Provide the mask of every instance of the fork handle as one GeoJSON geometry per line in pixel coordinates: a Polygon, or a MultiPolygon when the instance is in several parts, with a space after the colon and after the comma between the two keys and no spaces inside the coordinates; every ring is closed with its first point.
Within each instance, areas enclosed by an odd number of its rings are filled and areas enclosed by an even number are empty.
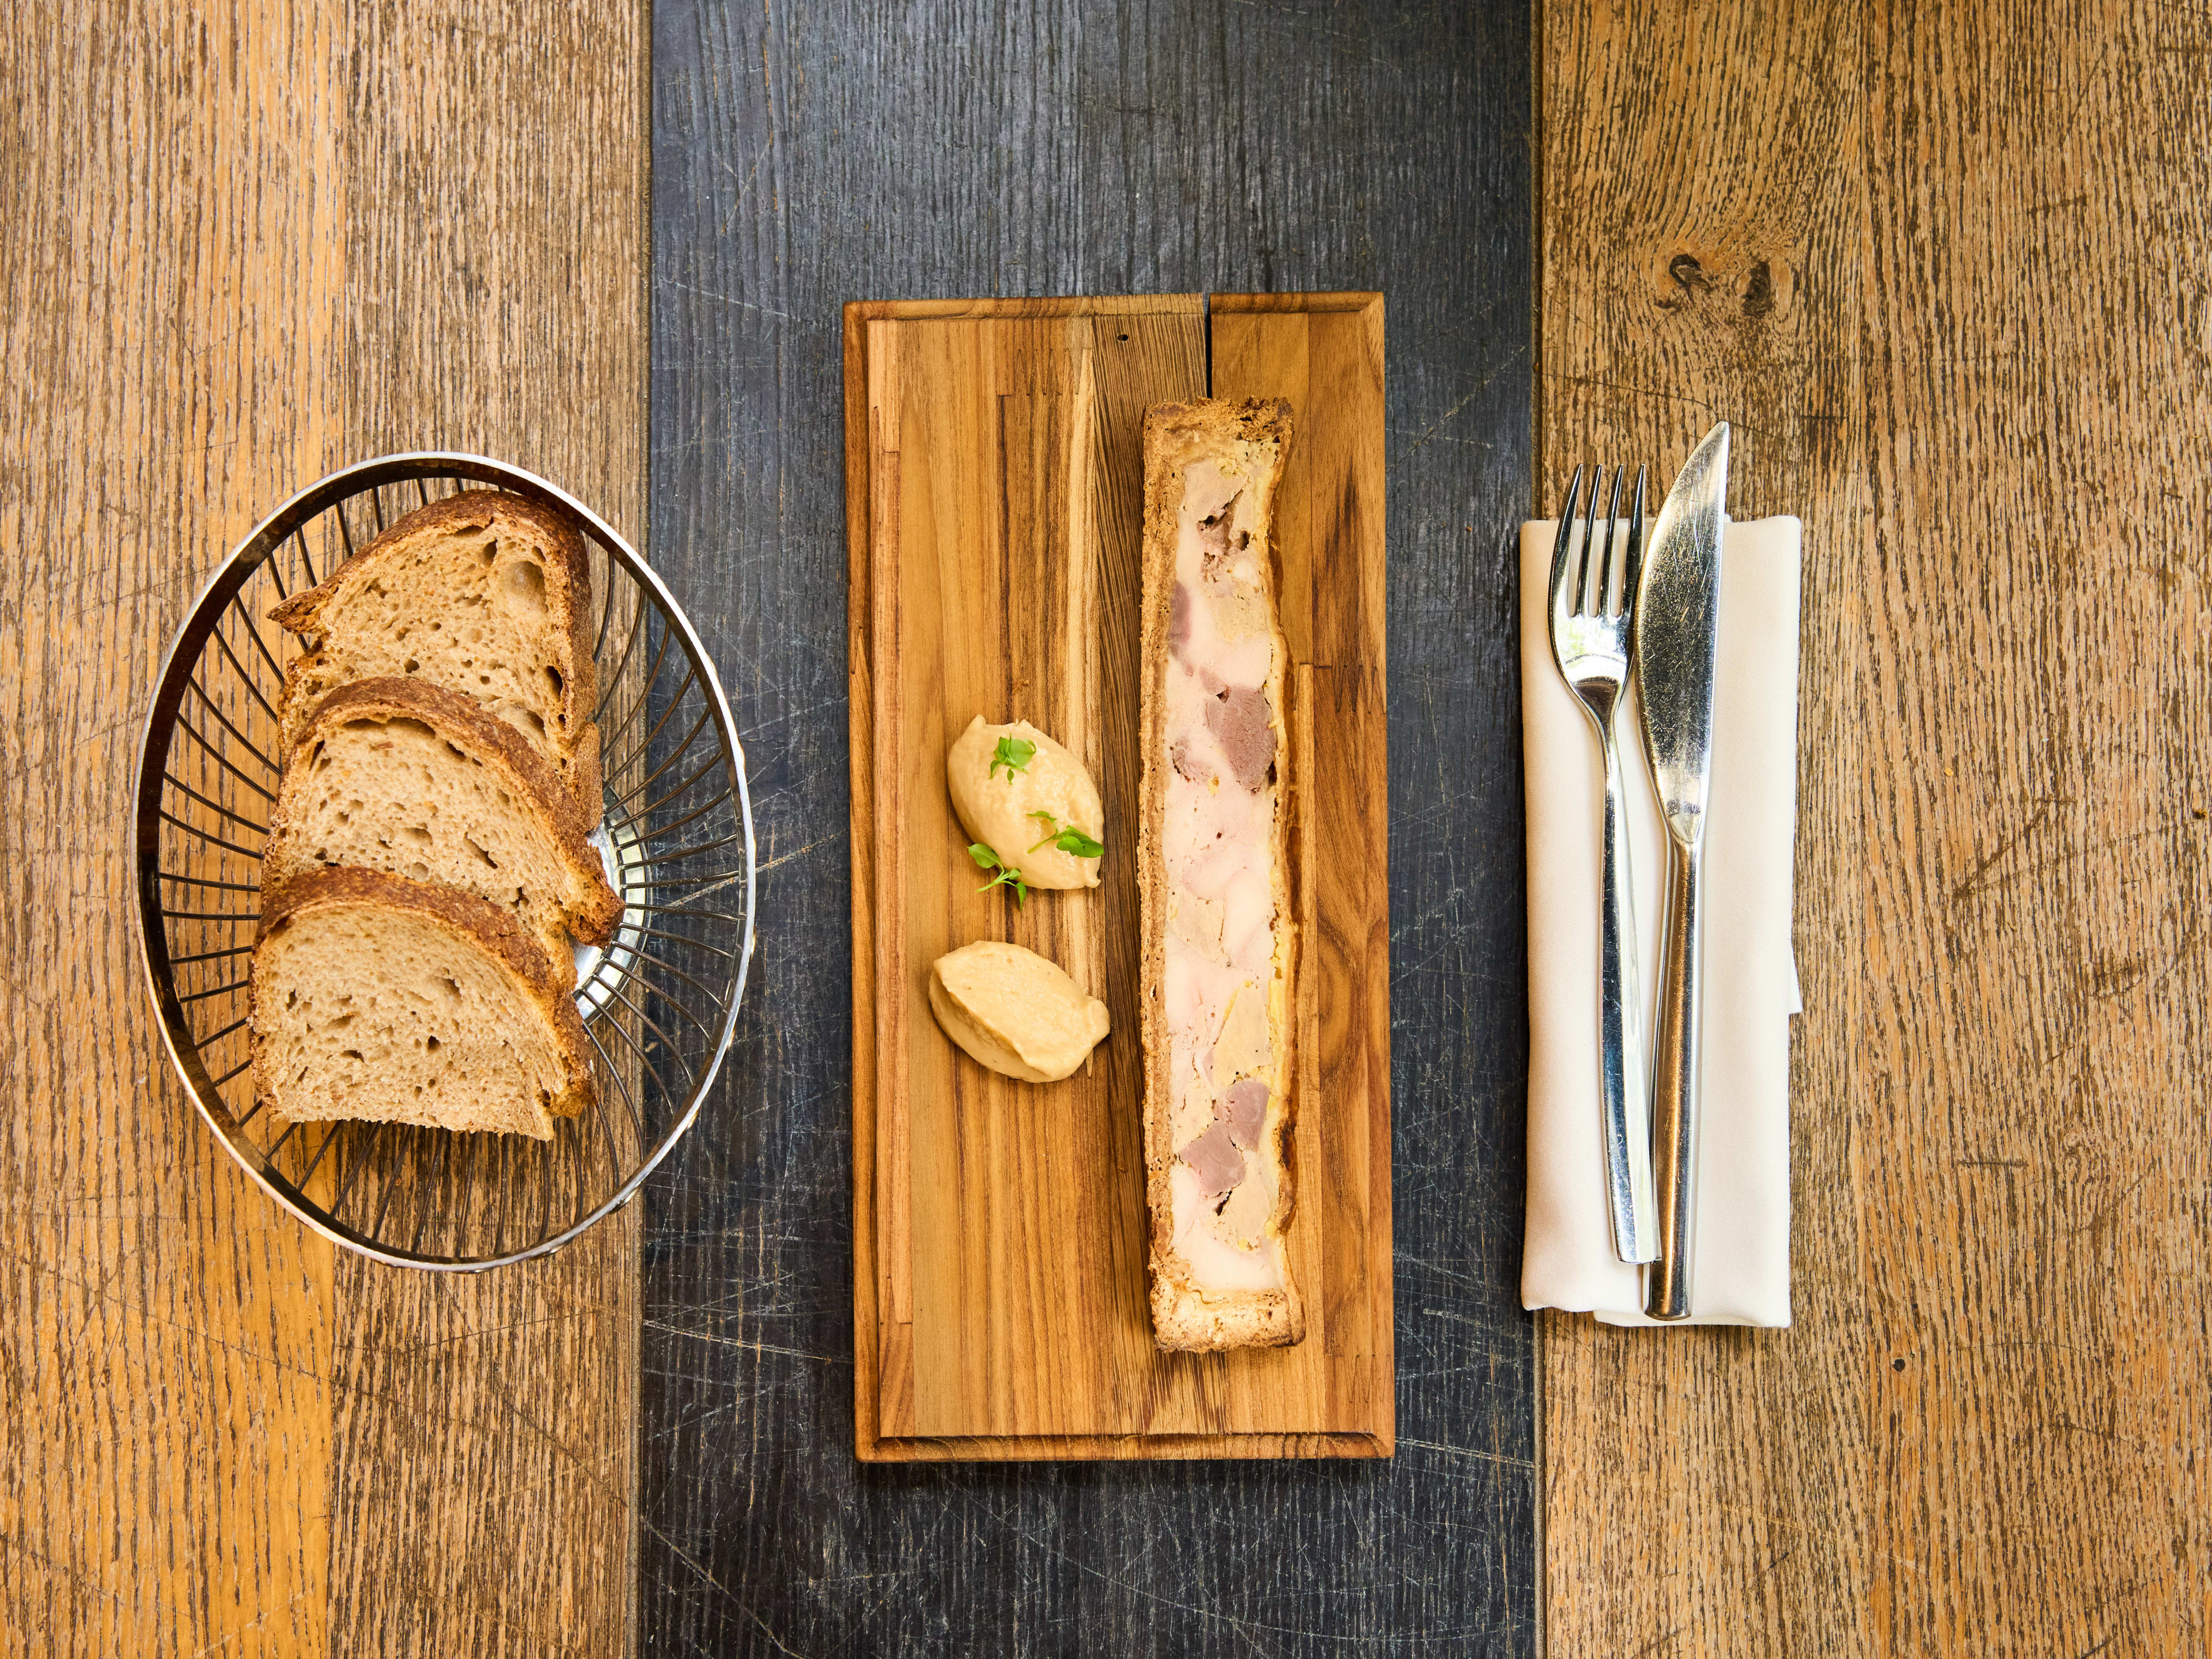
{"type": "Polygon", "coordinates": [[[1600,722],[1605,778],[1601,826],[1602,872],[1601,899],[1599,993],[1601,1122],[1607,1194],[1614,1253],[1625,1263],[1656,1261],[1659,1252],[1649,1123],[1630,857],[1624,822],[1621,769],[1609,722],[1600,722]]]}
{"type": "Polygon", "coordinates": [[[1658,1193],[1659,1258],[1645,1274],[1645,1313],[1654,1320],[1674,1321],[1690,1316],[1698,1120],[1701,844],[1685,844],[1669,834],[1666,926],[1662,947],[1659,1006],[1653,1058],[1652,1118],[1658,1193]]]}

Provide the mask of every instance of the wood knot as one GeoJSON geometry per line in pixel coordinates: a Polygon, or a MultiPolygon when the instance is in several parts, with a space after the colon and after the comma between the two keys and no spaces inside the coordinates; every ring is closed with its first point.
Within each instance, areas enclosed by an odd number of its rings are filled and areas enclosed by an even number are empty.
{"type": "Polygon", "coordinates": [[[1756,319],[1766,316],[1774,309],[1773,283],[1771,266],[1768,261],[1761,259],[1753,268],[1743,294],[1741,309],[1745,317],[1756,319]]]}
{"type": "Polygon", "coordinates": [[[1686,292],[1711,286],[1711,279],[1706,276],[1698,258],[1686,251],[1674,255],[1668,266],[1668,276],[1686,292]]]}

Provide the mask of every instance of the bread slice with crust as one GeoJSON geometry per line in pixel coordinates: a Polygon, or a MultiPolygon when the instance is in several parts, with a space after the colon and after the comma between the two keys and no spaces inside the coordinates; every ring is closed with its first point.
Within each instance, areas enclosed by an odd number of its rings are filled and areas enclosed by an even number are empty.
{"type": "Polygon", "coordinates": [[[466,696],[510,725],[553,767],[594,823],[601,811],[591,575],[585,541],[564,514],[514,494],[472,489],[428,505],[400,519],[319,583],[274,607],[270,617],[307,644],[287,671],[278,709],[282,751],[289,756],[322,700],[343,684],[371,678],[418,678],[466,696]]]}
{"type": "Polygon", "coordinates": [[[311,714],[283,770],[262,855],[262,887],[267,892],[325,867],[349,866],[443,884],[498,904],[545,950],[559,975],[574,970],[570,939],[605,944],[618,922],[623,907],[586,838],[592,826],[546,760],[510,725],[488,714],[470,698],[420,679],[382,678],[354,682],[328,695],[311,714]]]}
{"type": "Polygon", "coordinates": [[[1294,1096],[1297,933],[1290,869],[1294,747],[1288,727],[1290,653],[1279,614],[1272,538],[1273,499],[1289,451],[1291,407],[1280,402],[1211,400],[1151,408],[1144,422],[1145,519],[1140,629],[1140,793],[1137,849],[1152,1310],[1158,1345],[1167,1350],[1217,1350],[1297,1343],[1306,1326],[1287,1248],[1294,1187],[1289,1156],[1294,1096]]]}
{"type": "Polygon", "coordinates": [[[550,1139],[555,1118],[572,1115],[597,1098],[588,1044],[569,987],[556,982],[543,952],[504,909],[481,898],[380,872],[337,868],[298,878],[267,896],[250,967],[249,1002],[256,1102],[289,1122],[357,1119],[550,1139]]]}

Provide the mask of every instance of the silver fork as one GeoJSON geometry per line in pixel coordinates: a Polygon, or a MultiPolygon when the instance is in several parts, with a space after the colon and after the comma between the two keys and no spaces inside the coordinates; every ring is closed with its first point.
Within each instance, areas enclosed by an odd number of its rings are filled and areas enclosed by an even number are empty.
{"type": "Polygon", "coordinates": [[[1626,1263],[1650,1263],[1659,1256],[1629,854],[1622,815],[1622,782],[1613,720],[1628,677],[1635,601],[1644,539],[1645,475],[1638,469],[1626,538],[1618,533],[1623,469],[1615,468],[1601,548],[1595,514],[1606,477],[1604,467],[1594,467],[1577,546],[1576,514],[1584,470],[1577,465],[1559,517],[1550,587],[1550,637],[1559,669],[1595,725],[1603,760],[1602,859],[1598,997],[1604,1170],[1615,1255],[1626,1263]],[[1615,542],[1623,542],[1621,570],[1615,571],[1615,542]]]}

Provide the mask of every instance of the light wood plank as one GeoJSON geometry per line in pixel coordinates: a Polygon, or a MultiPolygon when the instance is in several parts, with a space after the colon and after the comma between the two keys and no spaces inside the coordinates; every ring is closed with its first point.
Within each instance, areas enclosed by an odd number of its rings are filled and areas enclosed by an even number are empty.
{"type": "MultiPolygon", "coordinates": [[[[529,12],[475,0],[460,7],[418,3],[350,14],[354,105],[374,115],[342,129],[342,166],[357,208],[348,217],[343,367],[329,390],[341,443],[354,454],[440,444],[514,459],[571,489],[633,536],[643,531],[647,17],[624,0],[529,12]]],[[[587,1654],[622,1650],[633,1616],[637,1211],[614,1216],[554,1260],[467,1279],[398,1274],[342,1255],[332,1506],[350,1522],[333,1537],[332,1619],[339,1650],[587,1654]],[[362,1525],[379,1516],[409,1516],[406,1527],[362,1525]]]]}
{"type": "Polygon", "coordinates": [[[138,965],[127,836],[139,716],[146,689],[202,571],[276,496],[320,469],[325,413],[313,393],[337,321],[338,200],[307,182],[331,158],[331,40],[320,15],[246,5],[85,35],[66,11],[27,12],[10,27],[4,149],[18,175],[0,209],[0,334],[13,372],[0,380],[14,477],[0,499],[0,1085],[10,1107],[0,1151],[6,1284],[0,1339],[9,1455],[0,1461],[0,1621],[13,1650],[83,1654],[323,1651],[326,1638],[331,1255],[271,1208],[205,1133],[167,1070],[138,965]]]}
{"type": "Polygon", "coordinates": [[[1312,639],[1316,587],[1348,666],[1324,666],[1315,725],[1322,860],[1358,854],[1336,877],[1304,889],[1345,921],[1309,927],[1318,1018],[1295,1152],[1304,1178],[1291,1248],[1310,1290],[1310,1337],[1298,1349],[1224,1356],[1160,1356],[1152,1340],[1146,1286],[1133,866],[1109,856],[1098,892],[1012,906],[1005,892],[977,893],[944,796],[944,751],[971,715],[1041,717],[1093,766],[1113,827],[1134,794],[1140,414],[1150,403],[1200,394],[1205,370],[1199,301],[891,305],[848,309],[848,501],[855,571],[854,660],[871,706],[854,728],[858,852],[856,944],[874,969],[856,989],[856,1221],[859,1449],[863,1458],[1388,1455],[1394,1405],[1389,1340],[1389,1212],[1387,888],[1381,639],[1381,307],[1377,295],[1322,296],[1311,313],[1278,296],[1217,299],[1216,353],[1263,393],[1293,364],[1302,391],[1310,326],[1328,333],[1320,361],[1334,404],[1311,417],[1314,457],[1286,487],[1327,496],[1287,508],[1279,538],[1299,639],[1312,639]],[[985,1075],[939,1038],[922,991],[930,960],[977,937],[1012,938],[1059,961],[1109,1001],[1116,1030],[1085,1073],[1045,1091],[985,1075]]]}
{"type": "Polygon", "coordinates": [[[635,1332],[635,1221],[619,1218],[554,1262],[462,1282],[373,1268],[313,1241],[232,1169],[168,1075],[137,969],[125,816],[147,686],[202,574],[282,495],[337,464],[400,447],[474,447],[548,473],[635,532],[643,501],[645,20],[638,8],[294,7],[269,1],[137,16],[26,12],[6,64],[8,152],[24,169],[1,251],[8,431],[25,436],[0,513],[0,678],[15,736],[0,747],[0,841],[6,844],[0,1073],[12,1110],[0,1162],[9,1280],[0,1349],[13,1436],[0,1485],[0,1626],[51,1653],[611,1652],[629,1643],[635,1332]]]}
{"type": "Polygon", "coordinates": [[[1891,1650],[2182,1653],[2204,1646],[2212,1601],[2212,1149],[2206,1139],[2209,764],[2203,483],[2212,466],[2212,386],[2201,309],[2212,159],[2203,73],[2212,36],[2203,13],[2113,3],[1872,8],[1868,20],[1866,316],[1870,531],[1867,573],[1870,758],[1857,805],[1867,818],[1866,1250],[1872,1345],[1868,1438],[1875,1468],[1871,1610],[1875,1638],[1891,1650]]]}
{"type": "Polygon", "coordinates": [[[1565,1317],[1546,1321],[1547,1609],[1554,1652],[2061,1654],[2194,1651],[2212,1588],[2200,1457],[2208,1437],[2205,1028],[2204,726],[2188,712],[2207,665],[2197,517],[2211,425],[2193,278],[2212,166],[2196,64],[2209,44],[2200,21],[2118,0],[2063,8],[1945,4],[1624,15],[1575,5],[1543,13],[1543,489],[1551,500],[1575,460],[1595,454],[1674,465],[1712,417],[1737,422],[1736,514],[1802,514],[1807,558],[1797,945],[1808,1010],[1796,1025],[1793,1106],[1796,1328],[1789,1333],[1618,1334],[1565,1317]]]}
{"type": "Polygon", "coordinates": [[[1856,15],[1814,4],[1629,17],[1583,6],[1547,9],[1541,19],[1540,502],[1557,500],[1578,460],[1648,463],[1663,482],[1715,418],[1735,423],[1730,508],[1739,517],[1793,512],[1806,524],[1796,942],[1806,1012],[1793,1023],[1793,1330],[1620,1332],[1575,1316],[1543,1318],[1546,1638],[1551,1651],[1765,1654],[1872,1651],[1867,1583],[1872,1550],[1868,1394],[1875,1359],[1866,1324],[1859,1164],[1870,1154],[1863,1103],[1864,783],[1870,761],[1863,672],[1866,540],[1860,271],[1867,223],[1856,15]]]}

